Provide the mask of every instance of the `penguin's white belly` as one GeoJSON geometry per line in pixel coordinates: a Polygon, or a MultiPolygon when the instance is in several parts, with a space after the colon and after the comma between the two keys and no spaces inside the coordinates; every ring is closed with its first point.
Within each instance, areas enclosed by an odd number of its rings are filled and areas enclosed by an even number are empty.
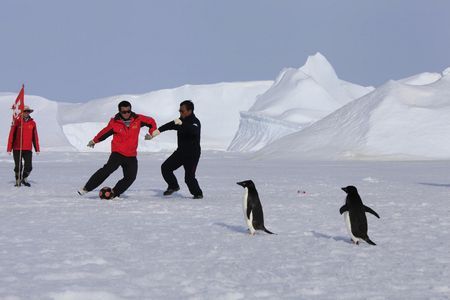
{"type": "Polygon", "coordinates": [[[255,230],[253,226],[253,214],[251,211],[250,215],[250,218],[247,218],[247,210],[248,192],[248,188],[245,188],[245,190],[243,202],[243,207],[244,217],[251,234],[253,235],[255,232],[255,230]]]}
{"type": "Polygon", "coordinates": [[[349,213],[350,212],[346,211],[343,214],[345,223],[346,225],[347,230],[351,238],[355,243],[359,242],[360,239],[354,236],[351,229],[351,223],[349,213]]]}

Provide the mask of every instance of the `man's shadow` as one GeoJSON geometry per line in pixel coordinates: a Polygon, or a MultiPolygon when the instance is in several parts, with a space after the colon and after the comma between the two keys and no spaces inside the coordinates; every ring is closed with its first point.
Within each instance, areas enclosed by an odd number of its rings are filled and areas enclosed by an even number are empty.
{"type": "Polygon", "coordinates": [[[153,192],[152,197],[155,197],[167,199],[182,199],[191,198],[193,197],[186,196],[178,192],[174,192],[174,193],[168,196],[164,196],[163,194],[165,190],[161,189],[149,189],[150,192],[153,192]]]}

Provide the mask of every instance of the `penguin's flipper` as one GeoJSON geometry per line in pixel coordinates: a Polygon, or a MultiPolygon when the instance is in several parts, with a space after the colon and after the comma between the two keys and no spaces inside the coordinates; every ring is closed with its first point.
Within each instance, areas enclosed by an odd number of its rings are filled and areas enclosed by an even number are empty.
{"type": "Polygon", "coordinates": [[[368,237],[364,239],[368,244],[373,245],[377,245],[372,241],[371,241],[369,237],[368,237]]]}
{"type": "Polygon", "coordinates": [[[340,209],[340,213],[341,215],[346,211],[348,211],[348,209],[347,205],[343,205],[340,209]]]}
{"type": "Polygon", "coordinates": [[[246,215],[247,215],[247,219],[251,220],[250,219],[251,212],[252,210],[252,206],[249,205],[247,208],[246,215]]]}
{"type": "Polygon", "coordinates": [[[364,207],[365,211],[372,214],[378,218],[380,218],[380,216],[373,210],[369,207],[365,206],[364,207]]]}

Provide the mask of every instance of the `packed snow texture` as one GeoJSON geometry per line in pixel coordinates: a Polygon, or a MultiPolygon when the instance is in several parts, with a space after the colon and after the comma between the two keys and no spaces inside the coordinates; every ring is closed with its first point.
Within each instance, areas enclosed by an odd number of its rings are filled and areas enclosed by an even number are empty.
{"type": "Polygon", "coordinates": [[[284,137],[269,145],[256,154],[257,157],[293,159],[402,159],[450,159],[450,143],[448,137],[450,130],[450,74],[444,70],[444,74],[438,77],[432,73],[413,77],[398,81],[390,81],[369,94],[348,104],[303,130],[284,137]]]}
{"type": "MultiPolygon", "coordinates": [[[[136,181],[119,201],[100,200],[95,191],[83,197],[76,195],[75,188],[81,186],[95,170],[103,165],[109,155],[105,153],[60,153],[35,156],[30,188],[13,188],[13,163],[10,156],[0,153],[0,187],[2,194],[0,201],[0,299],[28,300],[41,299],[57,300],[78,299],[110,300],[173,299],[448,299],[450,295],[450,212],[448,204],[450,162],[382,162],[344,161],[338,162],[252,161],[242,154],[218,153],[205,153],[199,163],[198,180],[206,196],[201,200],[192,200],[183,181],[183,171],[176,172],[181,184],[181,191],[168,198],[161,196],[165,186],[159,171],[160,164],[168,156],[161,153],[143,153],[139,155],[139,173],[136,181]],[[378,246],[363,243],[358,246],[351,243],[339,208],[344,204],[345,194],[340,188],[351,184],[357,187],[364,203],[380,214],[381,220],[367,214],[369,236],[378,246]],[[266,227],[278,235],[258,233],[253,237],[248,234],[242,210],[243,189],[235,183],[247,179],[254,180],[263,206],[266,227]]],[[[119,169],[104,185],[113,186],[122,173],[119,169]]]]}
{"type": "Polygon", "coordinates": [[[232,151],[255,151],[285,135],[298,131],[324,117],[347,103],[372,91],[373,87],[364,87],[340,80],[332,66],[322,54],[318,53],[308,58],[306,62],[300,69],[288,68],[283,70],[269,89],[263,94],[259,96],[253,106],[246,112],[241,112],[239,129],[228,149],[232,151]]]}
{"type": "MultiPolygon", "coordinates": [[[[202,123],[202,145],[204,149],[226,150],[238,128],[239,120],[239,112],[247,110],[255,101],[256,96],[266,91],[271,85],[273,81],[259,81],[254,82],[221,83],[206,85],[187,85],[173,89],[160,90],[141,95],[122,95],[89,101],[85,103],[75,104],[51,101],[41,97],[25,95],[25,103],[34,109],[32,116],[36,121],[43,151],[87,151],[86,144],[91,139],[102,129],[117,112],[117,104],[122,100],[127,100],[131,102],[135,112],[153,117],[159,126],[180,116],[178,112],[180,102],[187,99],[192,99],[195,105],[195,112],[202,123]]],[[[144,141],[145,130],[141,130],[141,137],[139,145],[139,151],[168,151],[176,148],[175,132],[169,132],[159,136],[156,141],[144,141]]],[[[0,111],[0,135],[7,138],[11,122],[12,111],[5,108],[12,107],[16,94],[1,94],[0,99],[0,105],[6,109],[0,111]]],[[[97,145],[93,151],[110,152],[110,144],[108,140],[97,145]]],[[[5,140],[0,149],[5,149],[7,144],[5,140]]]]}

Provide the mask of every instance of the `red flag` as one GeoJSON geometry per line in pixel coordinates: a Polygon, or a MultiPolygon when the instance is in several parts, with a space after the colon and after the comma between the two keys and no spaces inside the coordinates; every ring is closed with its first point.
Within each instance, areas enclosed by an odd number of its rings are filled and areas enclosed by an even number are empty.
{"type": "Polygon", "coordinates": [[[22,85],[22,88],[19,93],[12,107],[13,111],[13,117],[12,115],[13,120],[12,120],[13,122],[19,118],[24,109],[24,85],[22,85]]]}

